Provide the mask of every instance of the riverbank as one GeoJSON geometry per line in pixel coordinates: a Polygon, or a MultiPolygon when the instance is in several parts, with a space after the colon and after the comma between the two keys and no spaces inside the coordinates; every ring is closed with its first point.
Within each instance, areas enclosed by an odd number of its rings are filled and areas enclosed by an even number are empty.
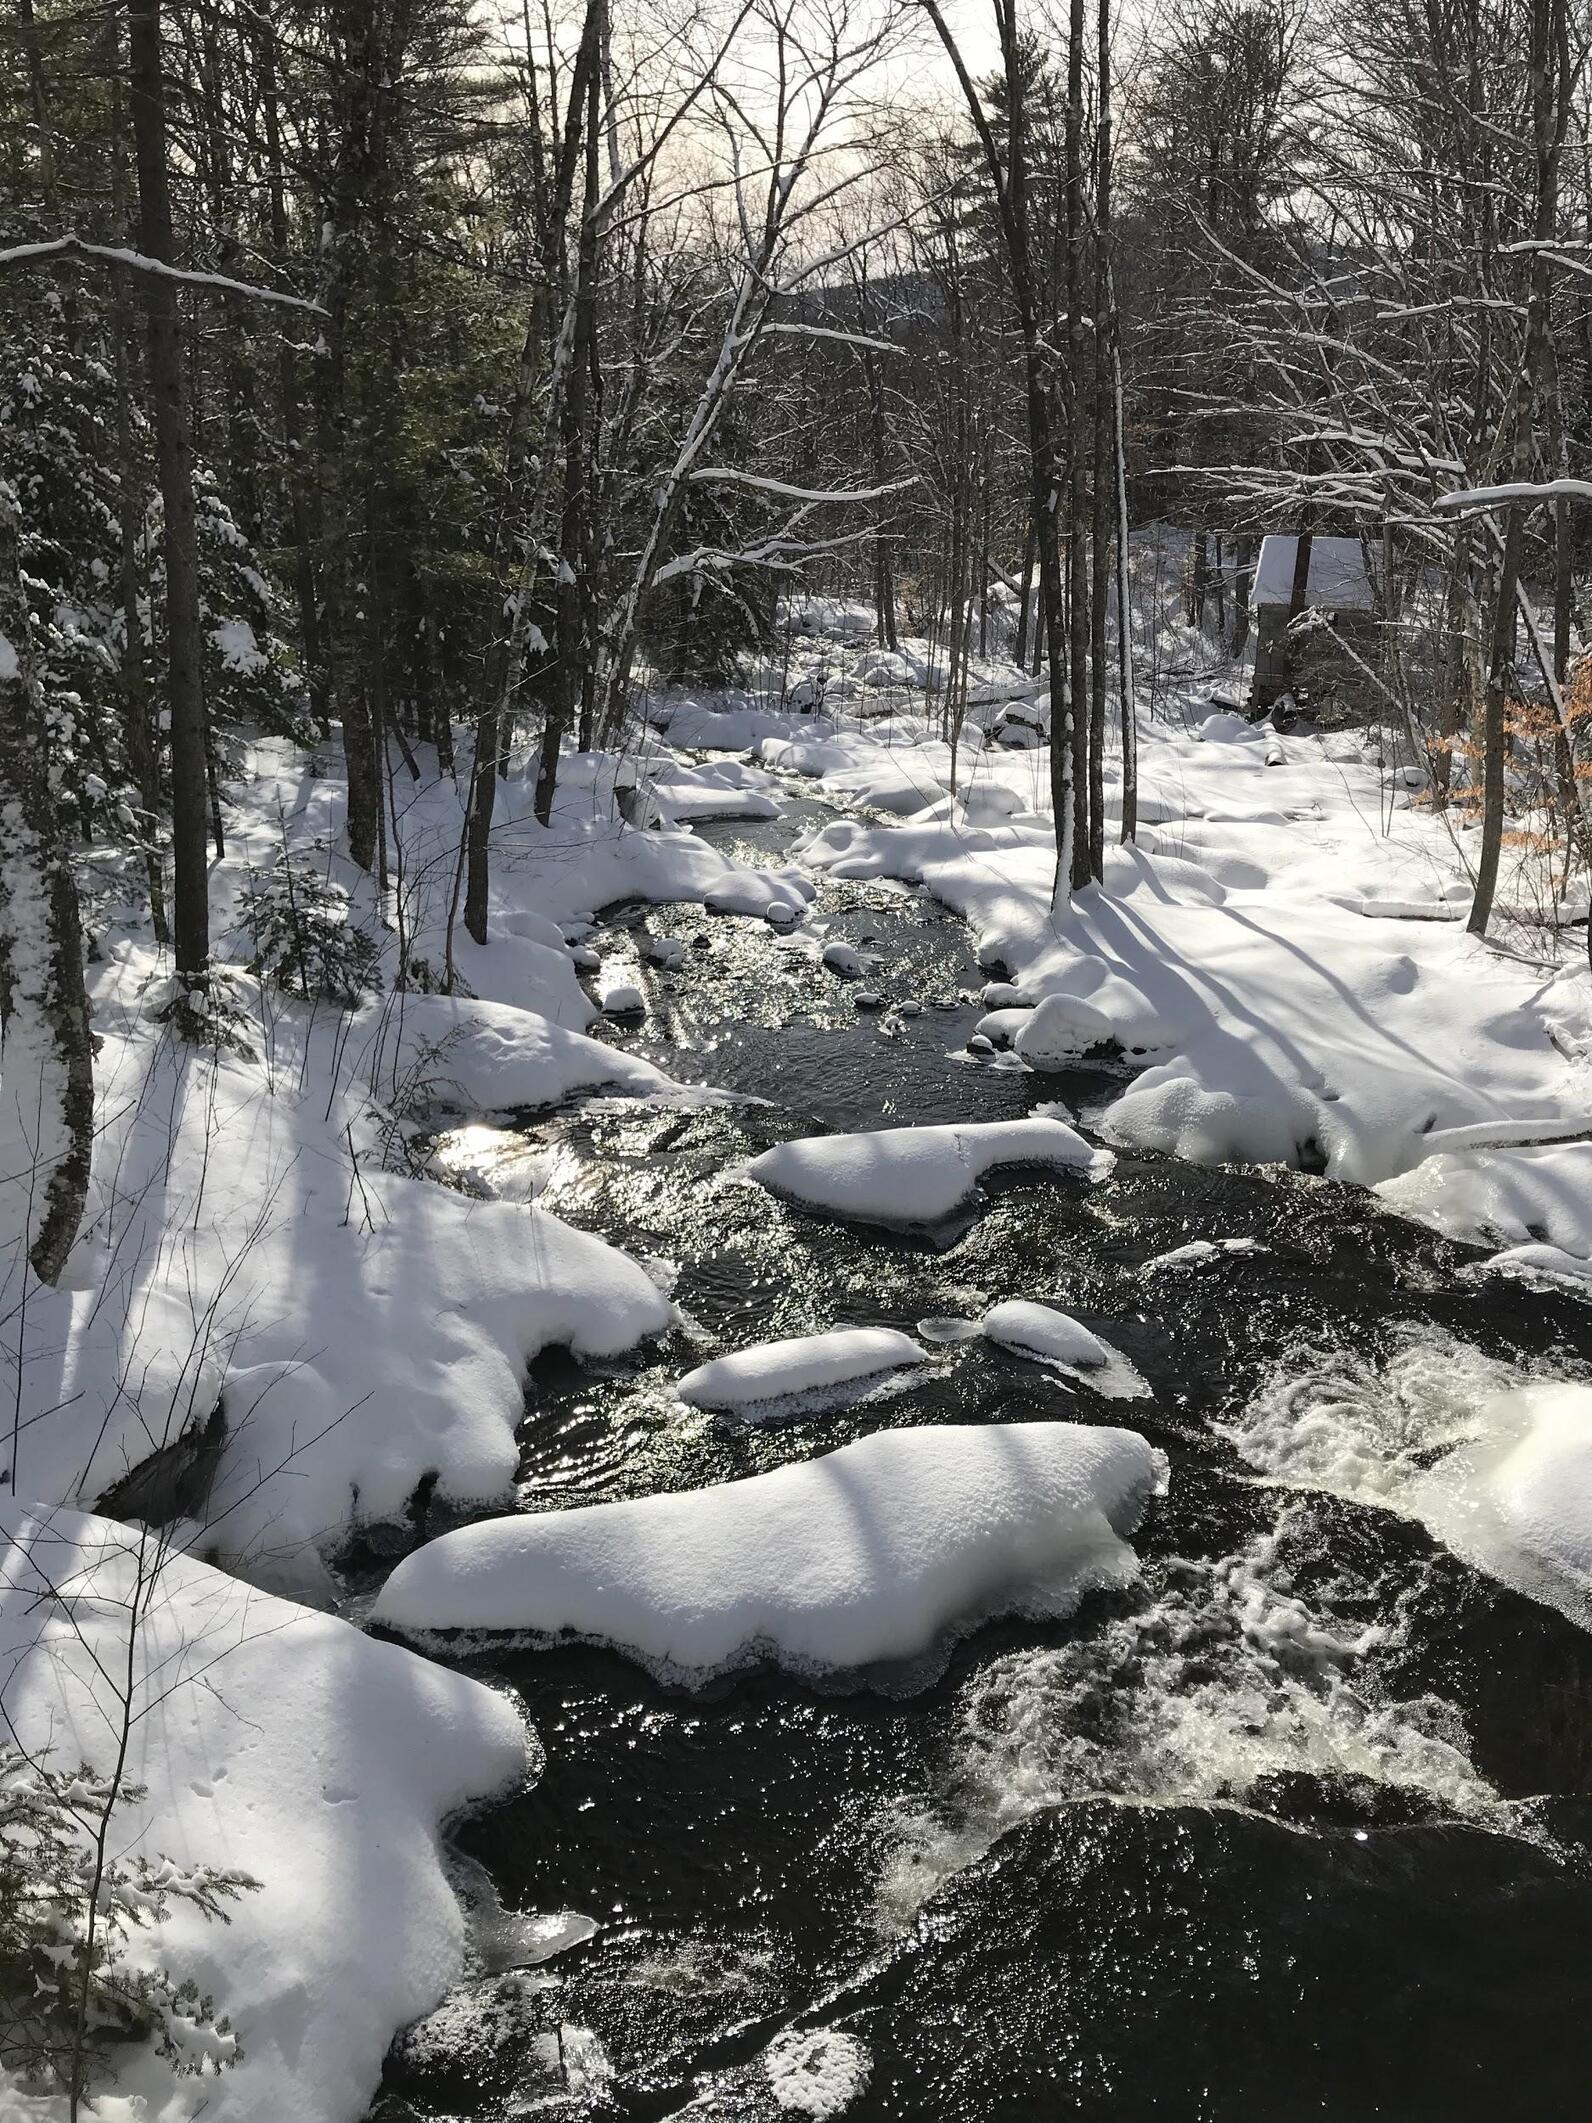
{"type": "MultiPolygon", "coordinates": [[[[469,999],[394,988],[444,963],[460,792],[429,772],[401,797],[381,989],[350,1015],[236,978],[234,1045],[209,1054],[178,1046],[155,1019],[163,970],[136,913],[109,894],[96,915],[100,1122],[91,1213],[61,1290],[4,1298],[21,1357],[11,1488],[34,1512],[10,1530],[11,1712],[30,1746],[67,1727],[93,1763],[115,1754],[119,1701],[35,1630],[42,1580],[127,1567],[115,1532],[61,1515],[96,1505],[168,1521],[153,1650],[109,1608],[104,1641],[137,1653],[131,1774],[149,1787],[126,1831],[138,1848],[196,1860],[216,1851],[260,1878],[222,1928],[183,1918],[141,1937],[239,2019],[244,2056],[224,2085],[229,2115],[357,2115],[389,2036],[453,1984],[466,1954],[437,1839],[447,1815],[524,1777],[536,1751],[502,1696],[293,1602],[350,1607],[349,1543],[368,1577],[450,1519],[572,1501],[557,1452],[523,1430],[525,1369],[567,1349],[618,1424],[595,1453],[582,1415],[564,1458],[592,1458],[631,1496],[767,1471],[912,1416],[1101,1413],[1019,1353],[944,1354],[901,1394],[735,1441],[671,1399],[676,1374],[777,1333],[967,1317],[1012,1297],[1060,1305],[1120,1343],[1152,1391],[1143,1427],[1170,1449],[1259,1388],[1234,1322],[1192,1400],[1179,1336],[1267,1294],[1245,1326],[1268,1362],[1307,1369],[1278,1324],[1316,1276],[1341,1312],[1345,1256],[1385,1242],[1402,1308],[1420,1317],[1434,1277],[1451,1332],[1479,1302],[1463,1280],[1486,1263],[1273,1171],[1216,1193],[1174,1160],[1288,1165],[1354,1182],[1541,1279],[1587,1273],[1586,1146],[1486,1149],[1467,1131],[1569,1126],[1586,1110],[1586,978],[1471,946],[1454,920],[1463,851],[1357,743],[1248,731],[1218,711],[1146,732],[1141,851],[1113,854],[1104,886],[1052,919],[1044,751],[998,738],[1021,723],[1021,674],[989,672],[956,768],[894,673],[864,684],[861,654],[816,640],[780,676],[784,696],[662,705],[690,757],[647,741],[641,826],[615,815],[615,760],[570,763],[552,832],[535,827],[523,769],[502,785],[490,946],[452,940],[469,999]],[[1058,1096],[1121,1156],[1106,1185],[992,1180],[961,1221],[861,1251],[741,1177],[792,1137],[870,1127],[1015,1120],[1058,1096]],[[893,929],[888,878],[921,885],[966,921],[993,985],[979,1004],[951,927],[893,929]],[[338,2069],[292,2034],[303,1997],[348,1990],[357,1964],[366,1996],[338,2069]],[[718,1310],[698,1256],[757,1235],[760,1289],[718,1310]],[[787,1099],[805,1087],[771,1137],[723,1092],[787,1099]],[[425,1777],[369,1732],[427,1731],[425,1777]],[[374,1897],[365,1883],[394,1837],[406,1866],[374,1897]],[[388,1896],[429,1913],[418,1960],[388,1896]],[[782,827],[804,784],[824,793],[827,814],[782,827]],[[623,986],[644,1010],[601,1023],[598,996],[623,986]],[[1119,1259],[1091,1249],[1116,1218],[1135,1234],[1119,1259]],[[512,1176],[489,1126],[520,1115],[512,1176]],[[271,1700],[284,1720],[263,1750],[253,1706],[271,1700]],[[262,1810],[250,1778],[279,1775],[283,1804],[262,1810]],[[616,901],[658,910],[624,924],[597,920],[616,901]],[[1140,1231],[1156,1186],[1168,1203],[1162,1229],[1140,1231]],[[215,1690],[220,1726],[189,1698],[215,1690]],[[1234,1230],[1234,1203],[1269,1206],[1234,1230]]],[[[345,889],[354,920],[376,921],[368,886],[342,862],[336,764],[260,745],[228,792],[228,855],[214,886],[239,968],[252,953],[248,906],[285,847],[345,889]]],[[[1493,1530],[1486,1552],[1389,1487],[1386,1499],[1510,1582],[1509,1416],[1466,1425],[1484,1394],[1509,1393],[1568,1335],[1567,1376],[1581,1376],[1576,1300],[1543,1281],[1511,1337],[1504,1376],[1457,1385],[1420,1450],[1472,1450],[1493,1530]]],[[[1357,1763],[1324,1657],[1299,1709],[1300,1768],[1328,1729],[1327,1774],[1357,1763]]],[[[926,1878],[949,1880],[1000,1834],[1009,1800],[996,1793],[982,1822],[940,1824],[926,1878]]],[[[1468,1791],[1464,1748],[1433,1770],[1403,1722],[1374,1781],[1468,1791]]],[[[1537,1494],[1579,1461],[1577,1429],[1529,1427],[1537,1494]]],[[[150,2115],[187,2115],[205,2083],[123,2075],[150,2115]]],[[[1253,1467],[1284,1481],[1301,1471],[1270,1425],[1253,1467]]],[[[862,1176],[863,1209],[900,1210],[891,1182],[862,1176]]],[[[1299,1485],[1356,1494],[1337,1462],[1299,1485]]],[[[932,1190],[935,1214],[963,1207],[961,1180],[932,1190]]],[[[1248,1791],[1271,1759],[1211,1788],[1248,1791]]],[[[1157,1798],[1205,1788],[1177,1770],[1157,1798]]]]}

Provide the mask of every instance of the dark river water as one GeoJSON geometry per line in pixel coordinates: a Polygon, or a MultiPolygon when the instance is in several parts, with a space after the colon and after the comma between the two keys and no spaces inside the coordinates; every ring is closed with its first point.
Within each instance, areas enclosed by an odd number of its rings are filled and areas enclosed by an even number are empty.
{"type": "MultiPolygon", "coordinates": [[[[1592,1363],[1592,1310],[1569,1295],[1465,1278],[1468,1252],[1375,1210],[1369,1197],[1295,1173],[1218,1171],[1122,1154],[1109,1182],[1008,1174],[950,1226],[909,1238],[803,1213],[734,1178],[734,1167],[776,1140],[845,1128],[1016,1116],[1056,1098],[1088,1117],[1113,1087],[1100,1071],[1044,1078],[965,1056],[981,983],[962,925],[919,893],[830,884],[813,913],[878,960],[866,983],[922,1015],[858,1012],[850,989],[755,923],[682,908],[609,910],[598,945],[622,958],[641,929],[687,942],[681,973],[643,972],[649,1015],[616,1038],[679,1076],[746,1096],[701,1109],[612,1101],[522,1124],[549,1156],[548,1207],[676,1270],[675,1295],[693,1330],[601,1368],[547,1356],[528,1385],[521,1500],[532,1511],[705,1484],[821,1453],[887,1425],[1066,1419],[1129,1423],[1167,1452],[1172,1478],[1136,1538],[1143,1581],[1056,1624],[994,1624],[953,1646],[932,1674],[851,1676],[825,1690],[769,1672],[693,1694],[668,1690],[621,1656],[585,1646],[467,1661],[477,1677],[516,1689],[547,1752],[539,1781],[456,1830],[461,1888],[479,1918],[470,1976],[440,2011],[394,2045],[374,2122],[529,2116],[988,2119],[1561,2119],[1586,2114],[1592,1950],[1592,1640],[1566,1620],[1466,1567],[1384,1504],[1266,1483],[1236,1438],[1322,1393],[1377,1453],[1421,1462],[1420,1393],[1508,1366],[1582,1377],[1592,1363]],[[1055,1303],[1112,1341],[1150,1382],[1151,1398],[1123,1403],[981,1340],[947,1345],[902,1390],[782,1426],[746,1428],[681,1407],[668,1385],[705,1353],[851,1321],[913,1326],[1017,1296],[1055,1303]],[[516,1912],[580,1915],[582,1942],[536,1964],[516,1912]],[[1146,1268],[1194,1238],[1256,1240],[1249,1250],[1146,1268]]],[[[720,846],[783,861],[791,822],[703,829],[720,846]]],[[[830,814],[797,799],[796,824],[830,814]]]]}

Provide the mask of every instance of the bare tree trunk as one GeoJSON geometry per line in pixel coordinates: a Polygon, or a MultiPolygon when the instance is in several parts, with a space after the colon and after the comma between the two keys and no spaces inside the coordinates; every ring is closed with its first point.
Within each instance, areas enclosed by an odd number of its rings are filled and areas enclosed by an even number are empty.
{"type": "Polygon", "coordinates": [[[1290,690],[1295,686],[1300,639],[1292,631],[1296,622],[1306,609],[1313,548],[1313,535],[1307,516],[1301,523],[1296,538],[1284,643],[1284,664],[1290,690]]]}
{"type": "Polygon", "coordinates": [[[18,21],[28,85],[29,101],[38,154],[38,175],[40,192],[51,226],[60,227],[62,221],[53,133],[50,126],[40,39],[32,0],[18,0],[18,21]]]}
{"type": "Polygon", "coordinates": [[[1095,876],[1091,796],[1093,780],[1090,761],[1092,717],[1088,714],[1088,543],[1082,401],[1084,366],[1083,260],[1085,235],[1082,154],[1083,111],[1082,72],[1085,19],[1084,0],[1070,0],[1065,138],[1066,178],[1068,397],[1068,687],[1071,704],[1073,756],[1071,770],[1074,817],[1071,878],[1075,889],[1095,876]]]}
{"type": "Polygon", "coordinates": [[[1036,549],[1035,529],[1031,515],[1026,527],[1016,637],[1013,648],[1014,661],[1020,666],[1026,665],[1028,655],[1030,618],[1033,608],[1033,596],[1036,549]]]}
{"type": "Polygon", "coordinates": [[[1253,588],[1255,557],[1254,539],[1243,533],[1236,541],[1235,591],[1232,628],[1229,641],[1229,654],[1235,661],[1243,656],[1247,646],[1251,625],[1250,601],[1253,588]]]}
{"type": "MultiPolygon", "coordinates": [[[[1534,453],[1537,385],[1544,365],[1543,342],[1549,332],[1549,246],[1555,217],[1558,144],[1554,113],[1553,30],[1555,0],[1532,0],[1530,76],[1536,167],[1535,206],[1524,349],[1516,384],[1512,478],[1519,483],[1529,482],[1534,453]]],[[[1483,802],[1482,841],[1469,927],[1472,934],[1485,935],[1495,896],[1503,833],[1508,741],[1506,715],[1518,622],[1517,605],[1525,510],[1518,502],[1509,508],[1500,564],[1483,716],[1483,802]]]]}
{"type": "MultiPolygon", "coordinates": [[[[589,699],[595,648],[590,625],[594,587],[589,578],[591,551],[586,401],[595,338],[597,219],[600,173],[600,54],[605,0],[589,0],[575,78],[584,84],[585,189],[577,260],[574,333],[560,422],[564,475],[560,530],[560,559],[556,592],[557,652],[552,696],[545,716],[534,802],[536,817],[544,826],[550,822],[562,737],[575,721],[577,700],[589,699]]],[[[571,127],[582,120],[572,108],[571,127]]]]}
{"type": "MultiPolygon", "coordinates": [[[[874,535],[875,587],[876,616],[881,645],[893,654],[899,647],[895,613],[895,590],[892,543],[889,533],[880,528],[874,535]]],[[[869,394],[873,481],[877,488],[886,483],[886,432],[884,414],[884,389],[877,359],[870,350],[864,353],[865,379],[869,394]]]]}
{"type": "Polygon", "coordinates": [[[1122,757],[1122,801],[1121,838],[1125,843],[1136,840],[1138,788],[1137,712],[1132,620],[1129,512],[1126,467],[1127,457],[1117,308],[1113,282],[1112,295],[1112,363],[1116,500],[1117,508],[1117,557],[1119,684],[1122,757]]]}
{"type": "Polygon", "coordinates": [[[1110,0],[1097,0],[1097,109],[1095,197],[1094,354],[1094,406],[1090,638],[1090,865],[1095,878],[1103,876],[1105,815],[1104,766],[1108,602],[1112,521],[1115,511],[1112,355],[1109,246],[1111,211],[1111,87],[1110,0]]]}
{"type": "MultiPolygon", "coordinates": [[[[1520,508],[1510,509],[1499,570],[1483,712],[1483,804],[1482,837],[1469,925],[1470,933],[1485,936],[1494,900],[1501,851],[1505,795],[1506,703],[1516,631],[1516,593],[1522,537],[1520,508]]],[[[1523,454],[1517,438],[1516,456],[1523,454]]]]}
{"type": "Polygon", "coordinates": [[[1066,663],[1066,603],[1055,524],[1061,493],[1055,446],[1052,389],[1045,365],[1027,223],[1027,158],[1017,29],[1011,8],[1001,4],[996,11],[1002,46],[1007,152],[1002,155],[961,52],[935,0],[921,0],[955,71],[980,142],[998,205],[1010,280],[1022,330],[1031,483],[1030,509],[1038,534],[1050,721],[1050,785],[1057,853],[1053,907],[1066,906],[1076,865],[1072,748],[1073,718],[1066,663]]]}
{"type": "Polygon", "coordinates": [[[24,1236],[33,1271],[44,1284],[57,1283],[82,1220],[90,1174],[93,1133],[93,1076],[78,897],[49,779],[53,748],[33,667],[30,617],[21,573],[19,508],[14,489],[0,481],[0,1181],[26,1190],[24,1236]]]}
{"type": "MultiPolygon", "coordinates": [[[[278,384],[289,520],[294,549],[294,579],[301,649],[309,685],[312,711],[323,722],[328,704],[316,580],[316,547],[318,528],[305,461],[305,443],[293,327],[285,324],[278,332],[278,384]]],[[[276,29],[262,17],[257,44],[260,95],[267,163],[268,209],[273,262],[286,280],[288,263],[288,233],[275,56],[276,29]]]]}
{"type": "MultiPolygon", "coordinates": [[[[173,831],[173,923],[176,971],[185,988],[203,988],[208,974],[208,881],[206,857],[206,756],[198,547],[182,339],[175,283],[161,274],[141,274],[147,319],[150,387],[154,403],[157,467],[163,502],[173,831]]],[[[147,256],[167,264],[175,263],[167,159],[159,0],[142,0],[129,13],[130,97],[137,157],[141,248],[147,256]]]]}
{"type": "Polygon", "coordinates": [[[343,53],[334,73],[335,172],[329,231],[330,266],[322,293],[324,350],[317,373],[318,442],[326,497],[323,512],[324,663],[328,674],[328,707],[341,718],[348,787],[347,828],[351,858],[366,871],[377,863],[383,816],[382,780],[358,637],[352,623],[354,600],[353,531],[349,486],[353,468],[347,428],[349,411],[347,336],[350,308],[362,275],[365,225],[381,213],[388,175],[390,121],[398,73],[408,41],[409,8],[400,0],[389,18],[381,0],[339,0],[334,12],[343,53]]]}
{"type": "MultiPolygon", "coordinates": [[[[113,370],[116,411],[118,490],[118,594],[123,632],[120,666],[125,750],[139,796],[151,925],[157,945],[170,944],[163,864],[158,842],[161,801],[159,757],[145,661],[139,556],[140,527],[145,515],[145,495],[133,431],[131,356],[133,325],[126,273],[116,272],[112,282],[113,370]]],[[[111,242],[124,241],[127,234],[122,112],[120,32],[116,16],[106,16],[102,50],[110,86],[111,242]]]]}

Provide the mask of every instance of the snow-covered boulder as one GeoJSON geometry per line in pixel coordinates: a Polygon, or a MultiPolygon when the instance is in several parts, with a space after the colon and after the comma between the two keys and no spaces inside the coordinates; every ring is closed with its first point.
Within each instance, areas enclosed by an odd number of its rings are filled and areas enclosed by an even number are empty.
{"type": "Polygon", "coordinates": [[[1210,743],[1247,743],[1257,741],[1259,731],[1240,714],[1226,710],[1219,710],[1203,719],[1195,734],[1200,740],[1210,743]]]}
{"type": "Polygon", "coordinates": [[[1136,1398],[1148,1395],[1148,1385],[1127,1359],[1068,1314],[1036,1301],[1010,1300],[989,1309],[982,1322],[983,1333],[989,1339],[1020,1354],[1089,1380],[1099,1391],[1111,1398],[1136,1398]]]}
{"type": "Polygon", "coordinates": [[[952,1213],[975,1192],[980,1178],[994,1168],[1027,1166],[1079,1172],[1099,1178],[1111,1169],[1111,1154],[1094,1150],[1074,1129],[1055,1119],[1042,1118],[985,1123],[899,1128],[802,1139],[780,1144],[752,1159],[745,1169],[749,1178],[810,1207],[865,1221],[907,1225],[932,1223],[952,1213]]]}
{"type": "Polygon", "coordinates": [[[643,1096],[666,1096],[673,1088],[670,1078],[641,1059],[510,1005],[448,995],[408,994],[396,1010],[381,1002],[368,1004],[355,1021],[354,1041],[382,1045],[393,1080],[422,1076],[436,1099],[476,1113],[555,1107],[578,1093],[606,1087],[643,1096]]]}
{"type": "Polygon", "coordinates": [[[884,1431],[816,1461],[701,1490],[493,1520],[447,1534],[402,1562],[377,1599],[374,1619],[411,1636],[456,1629],[552,1639],[564,1632],[618,1646],[664,1677],[697,1682],[766,1657],[796,1671],[831,1671],[923,1656],[952,1628],[966,1629],[998,1613],[1066,1614],[1089,1589],[1130,1579],[1137,1566],[1126,1540],[1164,1476],[1164,1461],[1135,1432],[1040,1423],[884,1431]]]}
{"type": "Polygon", "coordinates": [[[817,1401],[829,1393],[874,1380],[894,1369],[924,1361],[927,1354],[908,1336],[892,1328],[842,1328],[764,1343],[712,1360],[680,1378],[675,1389],[681,1399],[700,1407],[749,1415],[799,1399],[817,1401]]]}

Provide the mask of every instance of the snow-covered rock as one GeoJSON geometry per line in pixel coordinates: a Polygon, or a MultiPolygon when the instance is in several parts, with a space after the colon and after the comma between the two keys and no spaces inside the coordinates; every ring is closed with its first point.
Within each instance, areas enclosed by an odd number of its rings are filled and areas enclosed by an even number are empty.
{"type": "Polygon", "coordinates": [[[821,1459],[707,1489],[488,1521],[449,1533],[401,1562],[378,1598],[373,1618],[412,1637],[450,1629],[552,1638],[565,1631],[622,1648],[663,1676],[697,1682],[767,1656],[796,1671],[848,1669],[927,1654],[950,1627],[967,1628],[997,1613],[1065,1614],[1087,1590],[1131,1578],[1137,1565],[1126,1542],[1164,1474],[1164,1461],[1135,1432],[1040,1423],[883,1431],[821,1459]]]}
{"type": "Polygon", "coordinates": [[[1086,1379],[1100,1392],[1110,1398],[1138,1398],[1148,1395],[1148,1385],[1127,1359],[1068,1314],[1034,1301],[1010,1300],[989,1309],[981,1323],[985,1336],[1003,1346],[1086,1379]]]}
{"type": "Polygon", "coordinates": [[[1043,1167],[1101,1177],[1111,1169],[1111,1154],[1093,1150],[1083,1137],[1062,1121],[1039,1119],[891,1129],[801,1139],[781,1144],[753,1158],[745,1168],[747,1176],[776,1192],[823,1211],[876,1223],[926,1224],[948,1216],[975,1192],[980,1178],[991,1170],[1007,1167],[1043,1167]]]}
{"type": "Polygon", "coordinates": [[[926,1353],[908,1336],[892,1328],[843,1328],[765,1343],[712,1360],[680,1378],[675,1389],[681,1399],[704,1408],[745,1413],[800,1397],[818,1399],[838,1388],[852,1387],[903,1366],[925,1361],[926,1353]]]}
{"type": "Polygon", "coordinates": [[[825,944],[822,953],[822,963],[829,970],[844,978],[853,979],[860,977],[863,971],[863,962],[858,952],[853,946],[841,939],[836,939],[825,944]]]}
{"type": "Polygon", "coordinates": [[[389,1080],[423,1079],[428,1101],[478,1113],[523,1109],[550,1109],[585,1091],[610,1089],[647,1097],[669,1096],[678,1088],[660,1070],[636,1056],[507,1004],[443,995],[405,995],[400,1004],[371,1003],[355,1021],[351,1051],[366,1054],[389,1080]]]}
{"type": "Polygon", "coordinates": [[[640,988],[633,982],[621,979],[614,979],[603,983],[599,991],[599,999],[605,1015],[618,1016],[642,1014],[645,1010],[645,998],[640,988]]]}
{"type": "Polygon", "coordinates": [[[1099,1339],[1068,1314],[1034,1301],[1010,1300],[992,1307],[983,1317],[983,1331],[989,1339],[1019,1351],[1080,1368],[1102,1367],[1108,1362],[1109,1351],[1099,1339]]]}

